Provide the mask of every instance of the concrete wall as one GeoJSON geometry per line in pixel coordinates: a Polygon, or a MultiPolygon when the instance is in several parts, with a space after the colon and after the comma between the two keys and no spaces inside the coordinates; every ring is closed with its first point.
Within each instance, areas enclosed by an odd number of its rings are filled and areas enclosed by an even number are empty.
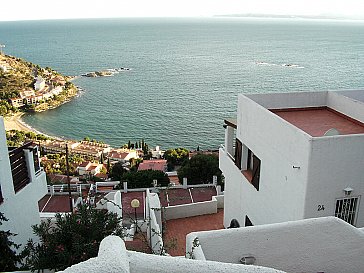
{"type": "Polygon", "coordinates": [[[327,101],[327,106],[330,106],[329,107],[350,117],[358,120],[362,122],[364,122],[364,112],[363,110],[364,106],[364,102],[355,98],[360,98],[360,93],[363,98],[364,96],[364,91],[356,92],[355,93],[342,91],[343,92],[328,92],[327,101]],[[353,96],[354,98],[346,96],[346,92],[349,95],[353,96]]]}
{"type": "Polygon", "coordinates": [[[236,272],[247,273],[251,272],[258,273],[276,273],[283,272],[278,270],[256,266],[248,266],[207,261],[201,261],[182,258],[177,258],[147,254],[137,252],[127,251],[124,243],[119,237],[113,236],[108,236],[101,242],[98,257],[90,259],[84,262],[80,263],[68,268],[61,272],[70,273],[76,272],[79,273],[94,273],[92,272],[103,273],[116,272],[125,273],[129,272],[134,273],[146,272],[153,273],[171,273],[169,272],[182,273],[188,272],[195,273],[208,273],[212,272],[221,273],[231,273],[236,272]]]}
{"type": "MultiPolygon", "coordinates": [[[[325,216],[333,216],[335,212],[336,199],[345,197],[343,189],[349,187],[354,190],[349,197],[364,196],[364,135],[359,135],[337,136],[314,138],[312,140],[312,145],[311,154],[309,162],[309,167],[307,191],[305,201],[305,218],[325,216]]],[[[358,211],[357,227],[364,227],[364,201],[360,201],[358,211]]]]}
{"type": "MultiPolygon", "coordinates": [[[[310,136],[256,103],[247,97],[240,95],[238,101],[237,132],[237,138],[261,160],[260,180],[259,191],[256,190],[238,169],[222,149],[220,155],[220,167],[225,176],[225,210],[224,223],[227,227],[232,219],[236,218],[243,226],[245,222],[245,216],[248,215],[254,225],[302,219],[304,214],[304,204],[310,146],[309,140],[310,136]],[[293,166],[300,167],[297,170],[293,166]]],[[[246,150],[241,158],[247,158],[246,150]]],[[[324,94],[320,94],[321,100],[324,101],[324,94]]],[[[277,102],[271,104],[276,106],[277,102]]]]}
{"type": "Polygon", "coordinates": [[[33,238],[31,239],[38,240],[33,233],[31,226],[40,223],[40,218],[38,205],[38,201],[47,193],[46,176],[43,170],[36,174],[35,173],[32,157],[27,156],[27,165],[32,168],[30,171],[30,183],[16,193],[15,193],[13,184],[11,171],[7,148],[5,131],[2,117],[0,117],[0,183],[4,200],[4,201],[0,206],[0,211],[10,220],[3,223],[0,227],[3,230],[8,230],[19,235],[12,238],[15,243],[25,245],[28,239],[33,238]]]}
{"type": "Polygon", "coordinates": [[[326,106],[327,102],[327,91],[318,92],[317,91],[313,92],[299,92],[281,93],[259,94],[249,94],[245,96],[253,100],[257,103],[265,108],[272,109],[290,108],[313,107],[326,106]]]}
{"type": "Polygon", "coordinates": [[[364,262],[362,255],[364,252],[364,232],[335,217],[325,217],[291,222],[223,230],[190,233],[187,237],[187,241],[192,241],[197,237],[207,260],[234,263],[239,263],[240,258],[244,256],[253,256],[256,260],[255,264],[274,268],[289,272],[304,272],[311,273],[324,272],[336,273],[349,272],[362,272],[364,267],[364,262]]]}
{"type": "Polygon", "coordinates": [[[189,217],[208,214],[212,214],[217,213],[218,203],[217,199],[213,196],[211,201],[207,201],[195,203],[165,207],[164,209],[165,217],[166,220],[176,219],[189,217]]]}

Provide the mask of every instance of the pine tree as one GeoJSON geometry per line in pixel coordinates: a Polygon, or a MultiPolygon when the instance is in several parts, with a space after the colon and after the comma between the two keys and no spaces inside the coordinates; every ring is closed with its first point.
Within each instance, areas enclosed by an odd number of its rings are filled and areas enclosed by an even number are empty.
{"type": "MultiPolygon", "coordinates": [[[[0,230],[0,270],[1,272],[6,271],[13,271],[17,269],[17,264],[21,259],[20,255],[17,255],[15,249],[17,249],[21,246],[16,244],[12,241],[10,239],[11,236],[16,236],[16,234],[10,232],[9,230],[7,231],[0,230]]],[[[3,221],[8,221],[8,220],[0,211],[0,225],[1,227],[3,221]]]]}

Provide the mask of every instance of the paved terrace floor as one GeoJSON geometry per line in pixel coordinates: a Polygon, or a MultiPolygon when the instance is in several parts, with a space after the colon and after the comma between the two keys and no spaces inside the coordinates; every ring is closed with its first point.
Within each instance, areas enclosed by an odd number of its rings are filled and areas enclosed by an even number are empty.
{"type": "Polygon", "coordinates": [[[341,135],[354,134],[364,134],[364,124],[359,121],[353,119],[330,108],[326,107],[321,107],[319,108],[308,108],[288,109],[270,110],[275,114],[314,137],[319,137],[323,136],[329,129],[334,128],[338,130],[341,135]]]}
{"type": "Polygon", "coordinates": [[[69,196],[67,194],[63,195],[54,195],[52,196],[47,194],[38,202],[39,210],[39,212],[50,212],[54,213],[61,212],[69,212],[70,210],[69,196]]]}
{"type": "Polygon", "coordinates": [[[206,187],[200,187],[185,189],[170,189],[162,191],[159,194],[160,202],[163,207],[187,204],[206,201],[210,201],[212,198],[212,196],[216,196],[217,194],[215,187],[208,186],[206,187]]]}
{"type": "Polygon", "coordinates": [[[165,226],[164,241],[168,253],[172,256],[185,256],[186,235],[192,232],[198,231],[215,230],[220,229],[224,229],[223,222],[223,209],[219,209],[218,213],[214,214],[204,215],[179,219],[169,220],[167,221],[165,226]]]}

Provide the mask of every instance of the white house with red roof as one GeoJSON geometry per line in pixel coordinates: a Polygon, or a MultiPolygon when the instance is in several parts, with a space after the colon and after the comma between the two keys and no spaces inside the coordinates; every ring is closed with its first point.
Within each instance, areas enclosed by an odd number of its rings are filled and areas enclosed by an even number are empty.
{"type": "Polygon", "coordinates": [[[89,161],[85,161],[77,167],[77,172],[78,170],[79,175],[84,175],[88,174],[95,175],[99,173],[102,169],[104,165],[99,163],[94,163],[89,161]]]}
{"type": "Polygon", "coordinates": [[[232,219],[237,219],[241,226],[257,225],[328,216],[336,216],[357,227],[364,227],[364,202],[360,200],[364,193],[364,90],[360,91],[282,93],[238,95],[238,103],[237,120],[225,120],[225,145],[220,150],[220,167],[225,177],[224,224],[226,228],[232,219]]]}
{"type": "Polygon", "coordinates": [[[133,159],[139,158],[138,154],[136,150],[126,149],[117,149],[110,151],[108,154],[108,158],[113,161],[118,161],[124,163],[129,162],[130,159],[135,158],[133,159]]]}

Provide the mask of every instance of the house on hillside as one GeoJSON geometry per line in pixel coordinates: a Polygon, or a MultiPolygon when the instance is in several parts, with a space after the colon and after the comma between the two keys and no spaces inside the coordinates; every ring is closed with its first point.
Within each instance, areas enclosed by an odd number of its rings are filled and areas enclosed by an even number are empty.
{"type": "Polygon", "coordinates": [[[136,150],[124,149],[114,149],[116,150],[111,150],[108,154],[108,158],[112,161],[118,161],[124,163],[129,162],[130,159],[135,158],[133,159],[139,158],[139,157],[136,150]]]}
{"type": "Polygon", "coordinates": [[[364,192],[364,91],[343,91],[341,92],[310,92],[263,94],[239,95],[238,102],[237,120],[225,120],[225,144],[220,150],[220,167],[225,177],[224,225],[227,227],[232,219],[237,219],[241,226],[257,225],[327,216],[336,216],[357,227],[364,227],[364,203],[360,200],[364,192]]]}
{"type": "Polygon", "coordinates": [[[156,146],[155,149],[150,150],[152,158],[159,159],[161,159],[163,156],[165,152],[165,151],[160,149],[160,146],[156,146]]]}
{"type": "Polygon", "coordinates": [[[38,78],[37,76],[35,80],[37,81],[34,84],[34,89],[37,91],[42,90],[44,88],[46,83],[44,79],[40,76],[38,76],[38,78]]]}
{"type": "Polygon", "coordinates": [[[97,163],[93,163],[89,161],[85,161],[77,167],[77,170],[80,176],[83,175],[81,176],[88,174],[95,175],[99,173],[101,173],[100,172],[104,166],[103,164],[97,163]]]}

